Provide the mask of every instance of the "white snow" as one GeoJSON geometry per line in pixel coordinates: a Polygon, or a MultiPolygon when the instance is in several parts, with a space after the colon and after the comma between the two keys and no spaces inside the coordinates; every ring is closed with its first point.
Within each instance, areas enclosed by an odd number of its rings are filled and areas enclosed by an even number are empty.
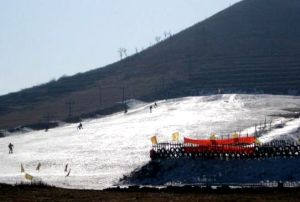
{"type": "MultiPolygon", "coordinates": [[[[159,142],[171,140],[171,133],[178,131],[183,136],[198,138],[208,138],[213,131],[218,135],[226,135],[235,131],[241,131],[245,135],[254,133],[254,124],[263,123],[267,115],[267,122],[271,119],[268,115],[284,112],[283,108],[291,108],[300,107],[300,97],[292,96],[226,94],[209,96],[189,97],[177,99],[158,101],[158,108],[153,108],[153,112],[149,113],[149,106],[154,103],[147,103],[131,100],[129,104],[130,108],[127,114],[119,113],[96,119],[83,121],[83,130],[77,130],[77,124],[67,124],[57,128],[51,129],[47,132],[41,131],[33,131],[20,135],[11,135],[0,139],[0,183],[13,183],[26,182],[24,175],[20,173],[20,166],[22,162],[26,172],[34,176],[34,178],[59,187],[86,189],[102,189],[114,185],[123,176],[142,166],[150,161],[149,154],[151,147],[150,137],[156,134],[159,142]],[[65,178],[64,166],[68,163],[71,170],[70,176],[65,178]],[[14,154],[8,155],[8,145],[11,141],[14,145],[14,154]],[[42,165],[40,171],[34,169],[40,161],[42,165]]],[[[299,136],[300,119],[295,119],[288,122],[284,128],[276,129],[261,137],[261,141],[266,142],[278,137],[291,136],[296,140],[299,136]]],[[[280,121],[287,122],[287,119],[273,117],[272,123],[280,121]]]]}

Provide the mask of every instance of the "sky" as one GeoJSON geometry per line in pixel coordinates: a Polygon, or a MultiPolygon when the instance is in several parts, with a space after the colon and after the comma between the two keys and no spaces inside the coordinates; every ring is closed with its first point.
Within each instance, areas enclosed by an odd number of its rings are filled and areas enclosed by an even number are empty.
{"type": "Polygon", "coordinates": [[[164,32],[176,33],[195,24],[241,0],[141,0],[40,0],[0,0],[0,95],[2,95],[47,82],[51,80],[105,66],[119,60],[119,48],[126,48],[128,55],[135,54],[135,49],[142,50],[155,43],[155,37],[159,36],[163,38],[164,32]]]}

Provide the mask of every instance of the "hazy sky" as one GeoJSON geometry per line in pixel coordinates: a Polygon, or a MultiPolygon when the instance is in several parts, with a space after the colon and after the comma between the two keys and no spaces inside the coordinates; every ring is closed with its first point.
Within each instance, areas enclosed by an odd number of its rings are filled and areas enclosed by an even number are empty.
{"type": "Polygon", "coordinates": [[[107,65],[119,60],[118,49],[124,46],[129,54],[135,53],[135,48],[139,49],[148,47],[150,43],[154,43],[156,36],[163,36],[164,31],[170,31],[174,34],[194,24],[235,3],[240,0],[0,0],[0,95],[47,82],[52,79],[56,79],[64,75],[71,75],[107,65]]]}

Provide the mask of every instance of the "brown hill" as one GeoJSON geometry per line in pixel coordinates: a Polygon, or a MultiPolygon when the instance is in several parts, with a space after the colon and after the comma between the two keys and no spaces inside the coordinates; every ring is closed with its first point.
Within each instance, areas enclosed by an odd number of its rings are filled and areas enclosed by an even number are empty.
{"type": "Polygon", "coordinates": [[[183,31],[140,53],[108,66],[84,73],[78,74],[71,77],[65,77],[56,81],[0,97],[0,128],[11,127],[45,121],[45,115],[49,114],[52,119],[66,119],[69,112],[67,102],[72,101],[72,116],[80,116],[94,112],[101,109],[108,109],[104,113],[108,113],[118,109],[111,108],[124,99],[134,98],[148,100],[208,93],[217,93],[219,88],[226,92],[262,92],[276,94],[298,93],[300,85],[300,28],[298,24],[300,20],[300,0],[244,0],[204,21],[197,24],[183,31]]]}

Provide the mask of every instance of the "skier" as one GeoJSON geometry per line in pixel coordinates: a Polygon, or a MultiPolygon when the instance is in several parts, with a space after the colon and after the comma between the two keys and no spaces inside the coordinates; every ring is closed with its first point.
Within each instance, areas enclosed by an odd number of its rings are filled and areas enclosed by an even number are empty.
{"type": "Polygon", "coordinates": [[[83,129],[82,123],[80,123],[77,128],[77,129],[81,130],[79,129],[83,129]]]}
{"type": "Polygon", "coordinates": [[[68,164],[65,165],[65,170],[63,171],[67,172],[68,166],[68,164]]]}
{"type": "Polygon", "coordinates": [[[11,143],[10,142],[8,146],[9,150],[9,154],[12,154],[13,153],[13,149],[14,145],[11,143]]]}
{"type": "Polygon", "coordinates": [[[157,107],[157,103],[155,101],[154,105],[155,109],[157,107]]]}
{"type": "Polygon", "coordinates": [[[150,113],[152,113],[152,105],[150,105],[149,110],[150,108],[150,113]]]}

